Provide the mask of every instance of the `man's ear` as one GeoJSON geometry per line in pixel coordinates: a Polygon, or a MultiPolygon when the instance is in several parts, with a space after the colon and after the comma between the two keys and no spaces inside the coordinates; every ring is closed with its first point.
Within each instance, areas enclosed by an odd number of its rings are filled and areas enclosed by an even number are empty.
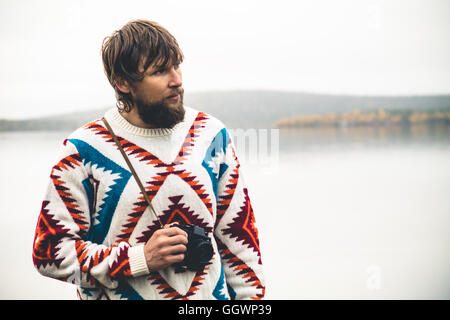
{"type": "Polygon", "coordinates": [[[129,93],[131,92],[131,88],[127,81],[124,80],[120,78],[118,78],[114,80],[114,81],[118,89],[123,93],[129,93]]]}

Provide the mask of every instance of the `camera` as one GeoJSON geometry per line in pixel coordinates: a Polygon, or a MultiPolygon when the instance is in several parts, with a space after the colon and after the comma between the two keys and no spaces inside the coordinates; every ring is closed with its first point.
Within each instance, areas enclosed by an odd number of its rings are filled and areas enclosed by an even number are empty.
{"type": "Polygon", "coordinates": [[[211,259],[213,255],[213,248],[210,239],[204,229],[195,225],[189,224],[185,225],[175,224],[171,227],[177,227],[186,232],[188,236],[187,252],[184,252],[185,256],[182,262],[174,264],[177,271],[182,271],[186,270],[195,271],[202,271],[211,259]]]}

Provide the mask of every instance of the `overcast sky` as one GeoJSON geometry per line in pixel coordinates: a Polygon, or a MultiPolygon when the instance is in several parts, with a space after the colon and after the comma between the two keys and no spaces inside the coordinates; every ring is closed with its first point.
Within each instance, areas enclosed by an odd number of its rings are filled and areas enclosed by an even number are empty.
{"type": "Polygon", "coordinates": [[[182,66],[185,93],[212,90],[251,89],[289,90],[307,92],[367,95],[398,95],[450,93],[450,0],[353,0],[267,1],[259,0],[195,1],[148,1],[81,1],[40,1],[0,0],[0,71],[0,118],[22,118],[104,107],[115,103],[114,93],[103,72],[100,51],[102,39],[132,19],[143,18],[160,22],[176,37],[185,55],[185,61],[182,66]]]}

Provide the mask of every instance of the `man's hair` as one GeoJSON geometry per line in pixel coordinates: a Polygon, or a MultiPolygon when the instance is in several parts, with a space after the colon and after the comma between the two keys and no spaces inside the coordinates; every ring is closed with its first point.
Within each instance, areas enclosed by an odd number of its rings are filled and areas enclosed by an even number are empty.
{"type": "Polygon", "coordinates": [[[145,20],[135,20],[129,22],[120,29],[115,31],[112,35],[104,39],[102,45],[102,57],[105,73],[109,81],[116,93],[117,103],[117,107],[125,112],[129,112],[133,107],[131,94],[121,92],[118,88],[116,82],[121,83],[126,80],[130,85],[143,79],[145,71],[152,63],[158,69],[166,68],[172,65],[180,64],[184,58],[176,40],[165,28],[154,22],[145,20]],[[139,71],[139,66],[143,66],[144,73],[139,71]]]}

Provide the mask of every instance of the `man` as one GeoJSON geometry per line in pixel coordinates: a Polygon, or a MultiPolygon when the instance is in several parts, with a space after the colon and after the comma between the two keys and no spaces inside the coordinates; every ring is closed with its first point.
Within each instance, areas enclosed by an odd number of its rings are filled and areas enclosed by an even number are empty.
{"type": "Polygon", "coordinates": [[[174,37],[158,23],[136,19],[105,39],[102,48],[102,56],[106,75],[116,93],[118,107],[107,111],[104,118],[87,124],[75,131],[64,141],[61,154],[52,169],[48,187],[38,220],[33,247],[33,261],[38,271],[43,275],[77,284],[78,296],[83,299],[260,299],[264,297],[265,289],[257,229],[247,190],[230,136],[222,123],[210,115],[184,106],[181,69],[183,56],[174,37]],[[191,224],[204,229],[211,241],[214,255],[198,270],[180,268],[188,249],[189,237],[185,229],[178,226],[191,224]],[[139,178],[134,177],[113,138],[113,132],[139,178]],[[138,187],[137,178],[142,181],[144,192],[138,187]]]}

